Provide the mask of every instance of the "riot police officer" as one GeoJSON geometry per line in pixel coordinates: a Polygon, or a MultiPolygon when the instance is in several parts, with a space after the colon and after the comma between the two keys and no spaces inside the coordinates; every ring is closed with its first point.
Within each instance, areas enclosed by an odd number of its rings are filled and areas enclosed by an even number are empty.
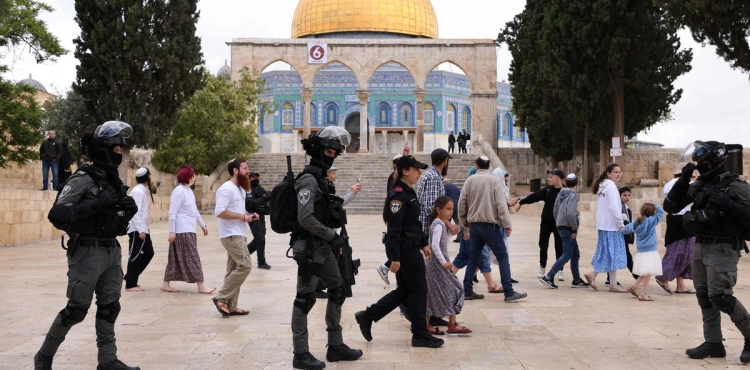
{"type": "Polygon", "coordinates": [[[128,223],[137,212],[137,207],[133,199],[126,195],[126,188],[118,176],[118,167],[122,161],[122,149],[133,130],[129,124],[118,121],[109,121],[97,127],[93,133],[84,135],[80,140],[81,150],[93,163],[82,166],[71,176],[63,187],[47,217],[56,228],[64,230],[70,237],[67,243],[68,271],[67,306],[58,313],[39,351],[34,358],[35,370],[51,370],[52,359],[69,330],[75,325],[83,321],[88,312],[95,292],[97,309],[95,319],[98,353],[98,370],[139,370],[140,368],[127,366],[117,358],[114,325],[120,311],[120,299],[123,277],[121,248],[115,237],[127,234],[128,223]]]}
{"type": "Polygon", "coordinates": [[[246,210],[251,213],[256,213],[260,216],[258,221],[248,223],[254,239],[246,245],[250,254],[257,252],[258,268],[263,269],[271,269],[271,266],[267,264],[265,256],[266,234],[266,227],[265,216],[269,210],[267,206],[268,198],[268,193],[264,188],[260,186],[260,174],[257,172],[249,172],[251,190],[247,193],[246,200],[246,210]]]}
{"type": "Polygon", "coordinates": [[[342,329],[340,325],[341,307],[346,297],[342,289],[343,282],[333,250],[338,251],[347,244],[345,239],[334,230],[342,226],[342,200],[332,193],[325,175],[332,165],[334,160],[352,140],[350,134],[342,128],[335,126],[330,126],[302,141],[304,150],[310,157],[310,162],[295,182],[295,192],[297,199],[297,213],[298,231],[293,234],[294,242],[292,246],[294,257],[298,264],[298,276],[297,291],[292,314],[292,327],[294,354],[293,367],[300,369],[321,369],[325,367],[325,363],[316,359],[309,351],[307,323],[307,315],[316,302],[315,288],[320,280],[327,288],[328,296],[325,321],[327,325],[328,338],[327,361],[331,362],[356,360],[362,356],[362,350],[351,349],[343,342],[342,329]]]}
{"type": "Polygon", "coordinates": [[[668,212],[678,212],[692,202],[691,210],[683,216],[684,228],[696,235],[692,264],[692,272],[698,303],[701,308],[705,342],[697,347],[685,351],[689,358],[726,357],[721,328],[721,312],[726,313],[746,340],[740,358],[741,362],[750,362],[750,314],[732,292],[737,280],[737,265],[750,229],[750,186],[743,180],[729,173],[724,166],[728,153],[725,144],[713,141],[704,142],[696,141],[683,154],[682,162],[690,162],[682,170],[680,179],[676,182],[664,201],[664,209],[668,212]],[[691,186],[690,179],[696,168],[701,175],[691,186]]]}
{"type": "Polygon", "coordinates": [[[398,178],[397,185],[390,191],[385,205],[384,216],[388,225],[386,248],[387,257],[391,262],[390,271],[396,274],[397,288],[366,309],[355,314],[355,318],[364,337],[368,342],[372,340],[371,327],[373,321],[377,322],[403,303],[408,303],[406,310],[411,321],[412,347],[421,347],[438,348],[445,342],[428,334],[426,318],[427,290],[424,259],[421,249],[427,258],[431,258],[431,252],[419,218],[420,206],[414,187],[417,183],[423,169],[428,169],[427,165],[418,161],[414,156],[406,155],[397,160],[398,178]]]}

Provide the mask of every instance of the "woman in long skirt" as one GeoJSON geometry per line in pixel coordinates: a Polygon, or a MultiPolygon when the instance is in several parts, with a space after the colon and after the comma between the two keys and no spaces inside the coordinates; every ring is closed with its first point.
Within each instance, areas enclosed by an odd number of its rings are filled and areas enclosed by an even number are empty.
{"type": "MultiPolygon", "coordinates": [[[[683,226],[683,214],[690,209],[690,205],[676,214],[668,214],[667,220],[665,240],[666,252],[662,261],[663,274],[656,277],[657,284],[669,294],[673,293],[668,283],[677,279],[676,293],[689,294],[694,294],[695,292],[686,287],[684,283],[684,279],[692,279],[691,266],[693,247],[695,243],[695,237],[685,230],[683,226]]],[[[680,176],[682,166],[678,166],[679,169],[675,171],[676,178],[666,184],[664,188],[664,194],[667,195],[676,181],[680,176]]]]}
{"type": "Polygon", "coordinates": [[[209,294],[214,292],[216,288],[205,287],[201,263],[197,248],[196,222],[200,225],[204,236],[208,236],[208,230],[197,208],[194,194],[190,187],[195,181],[194,170],[188,166],[182,166],[177,175],[177,180],[179,184],[172,192],[169,214],[169,242],[168,261],[161,290],[175,293],[180,291],[169,286],[171,281],[184,281],[190,283],[197,283],[198,293],[209,294]]]}

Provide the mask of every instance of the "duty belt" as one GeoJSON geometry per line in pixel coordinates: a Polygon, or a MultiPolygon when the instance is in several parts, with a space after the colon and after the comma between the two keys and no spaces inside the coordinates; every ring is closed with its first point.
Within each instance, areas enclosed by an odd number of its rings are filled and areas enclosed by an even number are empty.
{"type": "Polygon", "coordinates": [[[713,237],[707,236],[696,236],[696,242],[703,244],[734,244],[737,239],[738,238],[723,236],[717,236],[713,237]]]}
{"type": "Polygon", "coordinates": [[[79,246],[95,248],[111,248],[116,246],[117,244],[115,239],[104,239],[84,238],[79,239],[79,246]]]}

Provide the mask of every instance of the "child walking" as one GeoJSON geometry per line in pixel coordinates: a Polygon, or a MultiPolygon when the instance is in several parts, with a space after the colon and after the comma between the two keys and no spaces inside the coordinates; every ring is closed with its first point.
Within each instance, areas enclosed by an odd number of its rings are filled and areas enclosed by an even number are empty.
{"type": "Polygon", "coordinates": [[[553,209],[553,214],[555,218],[557,228],[563,242],[563,250],[562,254],[552,267],[540,280],[541,283],[552,289],[557,289],[558,287],[554,282],[554,277],[563,267],[566,263],[570,262],[570,267],[573,277],[571,288],[586,288],[590,285],[582,280],[579,271],[579,263],[580,253],[578,244],[576,239],[579,225],[578,205],[577,196],[575,190],[578,184],[578,180],[575,174],[571,173],[564,180],[566,187],[562,188],[555,201],[553,209]]]}
{"type": "Polygon", "coordinates": [[[625,226],[621,232],[625,235],[635,233],[636,237],[637,252],[633,262],[633,274],[640,275],[633,285],[628,289],[631,294],[638,297],[639,301],[653,301],[654,299],[650,296],[646,295],[646,290],[652,276],[657,276],[662,274],[662,263],[657,248],[657,244],[656,227],[665,215],[665,211],[657,204],[653,203],[644,203],[640,210],[640,215],[635,221],[625,226]],[[640,291],[637,290],[640,284],[640,291]]]}
{"type": "Polygon", "coordinates": [[[464,286],[452,272],[453,265],[448,254],[448,246],[451,236],[446,226],[453,214],[453,202],[449,197],[441,196],[435,200],[433,211],[430,216],[429,242],[433,257],[425,261],[425,267],[427,286],[427,331],[433,335],[440,335],[445,334],[440,329],[429,324],[431,316],[438,317],[449,316],[448,333],[455,334],[471,333],[471,330],[457,323],[456,315],[460,313],[464,302],[464,286]]]}

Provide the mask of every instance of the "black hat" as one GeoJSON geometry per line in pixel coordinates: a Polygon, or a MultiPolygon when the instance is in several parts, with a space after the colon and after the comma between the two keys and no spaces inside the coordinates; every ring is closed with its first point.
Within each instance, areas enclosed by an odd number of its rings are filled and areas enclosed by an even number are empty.
{"type": "Polygon", "coordinates": [[[546,171],[548,173],[546,174],[551,174],[559,177],[561,180],[566,178],[566,176],[564,172],[558,169],[555,169],[546,171]]]}
{"type": "Polygon", "coordinates": [[[453,159],[445,149],[439,148],[434,150],[433,150],[431,154],[431,159],[433,164],[437,163],[441,163],[446,159],[453,159]]]}
{"type": "Polygon", "coordinates": [[[257,172],[250,172],[248,176],[251,177],[260,177],[260,174],[257,172]]]}
{"type": "Polygon", "coordinates": [[[429,166],[426,164],[419,162],[418,159],[411,155],[406,155],[408,156],[403,156],[397,160],[396,164],[398,168],[403,169],[410,168],[427,169],[429,166]]]}

